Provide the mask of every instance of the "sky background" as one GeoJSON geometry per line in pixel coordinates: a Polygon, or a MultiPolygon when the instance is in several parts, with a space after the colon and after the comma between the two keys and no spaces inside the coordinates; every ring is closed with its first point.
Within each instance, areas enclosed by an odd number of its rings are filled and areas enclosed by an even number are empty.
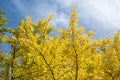
{"type": "MultiPolygon", "coordinates": [[[[96,34],[94,38],[98,39],[108,37],[112,37],[120,28],[120,0],[0,0],[0,9],[4,10],[7,14],[6,13],[5,17],[8,18],[8,22],[6,26],[15,29],[19,28],[18,27],[18,25],[21,19],[25,19],[25,16],[31,16],[32,20],[37,23],[41,18],[46,18],[52,13],[56,14],[55,15],[55,17],[51,24],[56,26],[56,29],[60,28],[64,29],[68,28],[69,21],[70,15],[72,9],[72,5],[75,4],[79,15],[79,26],[85,26],[87,33],[89,30],[93,30],[97,33],[96,34]]],[[[55,30],[52,34],[54,35],[55,34],[55,30]]],[[[7,48],[6,49],[7,51],[7,48]]]]}

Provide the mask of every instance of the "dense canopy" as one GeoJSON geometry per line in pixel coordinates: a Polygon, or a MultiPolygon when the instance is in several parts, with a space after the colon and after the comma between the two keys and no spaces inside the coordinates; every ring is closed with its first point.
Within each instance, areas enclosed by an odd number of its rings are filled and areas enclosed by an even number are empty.
{"type": "MultiPolygon", "coordinates": [[[[0,54],[0,80],[10,80],[8,79],[15,80],[120,80],[120,33],[119,31],[115,34],[113,38],[107,38],[98,40],[94,39],[93,39],[95,32],[92,30],[87,33],[85,31],[85,27],[81,26],[79,26],[78,21],[78,15],[76,10],[73,6],[69,23],[69,28],[67,29],[59,29],[57,35],[55,36],[51,36],[50,34],[54,29],[55,27],[50,24],[50,23],[54,16],[52,13],[46,20],[42,19],[38,22],[38,24],[34,23],[28,15],[28,18],[27,16],[25,21],[21,20],[17,30],[14,30],[10,28],[6,28],[6,29],[1,26],[6,23],[7,19],[1,16],[0,19],[0,38],[3,43],[11,45],[11,49],[10,53],[6,54],[5,53],[1,51],[0,54]],[[5,31],[3,32],[8,32],[13,35],[10,37],[6,35],[1,33],[4,29],[5,31]]],[[[4,12],[0,11],[0,14],[4,14],[4,12]]]]}

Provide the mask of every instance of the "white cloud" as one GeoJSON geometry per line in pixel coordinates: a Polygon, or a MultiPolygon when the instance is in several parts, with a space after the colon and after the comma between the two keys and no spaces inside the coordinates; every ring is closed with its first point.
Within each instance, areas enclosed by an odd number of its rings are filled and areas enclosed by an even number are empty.
{"type": "Polygon", "coordinates": [[[85,22],[91,24],[89,23],[93,24],[91,23],[95,24],[94,21],[99,23],[97,24],[101,24],[100,23],[105,26],[102,27],[107,28],[115,28],[119,29],[118,28],[120,29],[120,9],[119,11],[120,7],[120,0],[57,0],[58,4],[60,4],[60,5],[65,7],[66,9],[67,7],[71,8],[72,4],[76,4],[77,6],[78,11],[80,16],[85,22]],[[92,21],[91,19],[92,17],[92,21]]]}
{"type": "MultiPolygon", "coordinates": [[[[88,1],[84,0],[84,2],[80,4],[84,4],[83,5],[82,7],[85,8],[84,11],[86,13],[82,14],[85,15],[89,17],[90,17],[94,18],[92,19],[99,22],[103,24],[104,25],[106,25],[106,28],[120,28],[119,24],[120,26],[120,11],[119,10],[120,6],[118,5],[120,5],[120,1],[119,0],[119,4],[116,4],[118,0],[113,0],[115,1],[109,0],[98,0],[100,1],[96,0],[90,0],[88,1]]],[[[79,4],[79,9],[81,6],[79,4]]]]}
{"type": "Polygon", "coordinates": [[[33,1],[34,2],[33,4],[29,4],[29,6],[25,6],[28,5],[24,0],[13,0],[13,2],[16,6],[24,15],[28,15],[32,16],[33,20],[37,21],[41,18],[46,18],[52,11],[55,15],[55,18],[53,22],[54,25],[59,24],[61,24],[61,27],[65,27],[68,26],[68,20],[69,16],[66,12],[70,11],[66,9],[70,9],[71,11],[72,5],[72,4],[76,4],[78,12],[80,17],[80,21],[82,21],[81,25],[82,24],[86,26],[86,25],[97,31],[102,33],[104,31],[111,31],[113,34],[113,29],[114,31],[114,32],[119,29],[120,29],[120,0],[57,0],[53,2],[53,0],[49,1],[52,3],[47,2],[47,1],[42,2],[41,0],[33,1]]]}
{"type": "Polygon", "coordinates": [[[56,0],[57,3],[61,5],[61,7],[70,7],[73,3],[74,0],[56,0]]]}
{"type": "Polygon", "coordinates": [[[79,13],[79,17],[80,23],[81,24],[85,26],[86,26],[87,30],[91,29],[95,30],[96,34],[96,38],[98,38],[112,36],[120,29],[120,9],[119,11],[120,7],[120,0],[74,0],[70,1],[72,0],[69,1],[69,6],[65,0],[60,0],[60,2],[58,4],[62,6],[64,6],[65,10],[67,7],[67,9],[71,9],[72,5],[72,4],[76,4],[78,13],[79,13]]]}
{"type": "Polygon", "coordinates": [[[57,14],[56,13],[55,18],[53,22],[55,26],[57,26],[56,23],[59,24],[61,25],[57,27],[62,28],[68,28],[68,24],[69,20],[68,15],[66,15],[66,14],[62,12],[57,14]]]}
{"type": "Polygon", "coordinates": [[[57,24],[61,24],[61,27],[66,27],[68,19],[67,21],[67,18],[68,15],[64,14],[66,13],[61,12],[57,12],[57,7],[59,7],[55,4],[51,4],[53,5],[49,4],[49,2],[42,2],[39,0],[38,1],[33,3],[34,4],[29,4],[29,7],[26,1],[25,3],[23,0],[22,1],[18,0],[16,0],[12,2],[15,4],[15,5],[20,11],[24,16],[28,16],[28,15],[32,17],[32,18],[36,23],[39,19],[44,18],[46,18],[52,13],[56,14],[55,15],[55,17],[53,21],[52,20],[52,24],[56,26],[57,24]]]}

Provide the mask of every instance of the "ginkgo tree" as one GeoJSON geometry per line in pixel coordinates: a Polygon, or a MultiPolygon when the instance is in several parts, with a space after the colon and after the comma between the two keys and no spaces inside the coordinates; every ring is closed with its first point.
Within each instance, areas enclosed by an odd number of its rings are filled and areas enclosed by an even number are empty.
{"type": "Polygon", "coordinates": [[[2,51],[1,47],[3,43],[2,42],[3,37],[5,37],[5,35],[6,29],[4,27],[7,22],[7,20],[4,16],[6,13],[2,10],[0,10],[0,80],[6,79],[4,80],[9,80],[9,63],[10,65],[9,60],[9,55],[8,55],[2,51]]]}
{"type": "MultiPolygon", "coordinates": [[[[15,80],[119,80],[120,78],[120,36],[119,38],[120,34],[119,31],[114,37],[114,39],[108,38],[97,40],[93,39],[95,32],[91,30],[87,34],[85,31],[85,27],[81,26],[79,26],[78,21],[78,14],[75,7],[73,7],[69,23],[69,28],[64,30],[58,29],[58,32],[56,36],[51,36],[50,34],[54,29],[55,27],[50,24],[50,23],[54,16],[52,13],[46,20],[42,19],[38,22],[38,24],[34,23],[29,16],[25,18],[27,19],[25,20],[21,20],[19,26],[17,30],[15,30],[8,28],[7,31],[13,35],[11,38],[4,36],[2,37],[2,41],[6,43],[7,44],[11,45],[11,48],[10,55],[5,57],[3,61],[4,61],[9,58],[9,62],[8,60],[6,61],[8,65],[4,65],[6,66],[5,70],[7,74],[1,79],[10,80],[8,79],[15,80]]],[[[0,60],[4,58],[0,57],[0,60]]],[[[1,67],[0,70],[2,70],[1,67]]]]}

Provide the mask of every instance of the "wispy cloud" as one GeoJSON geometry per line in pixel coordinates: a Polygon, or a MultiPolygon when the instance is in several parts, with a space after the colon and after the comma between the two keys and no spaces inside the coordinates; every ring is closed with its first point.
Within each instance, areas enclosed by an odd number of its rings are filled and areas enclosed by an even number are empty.
{"type": "Polygon", "coordinates": [[[120,0],[71,0],[67,2],[70,4],[66,4],[68,3],[64,0],[60,0],[59,2],[58,0],[58,4],[61,4],[59,5],[64,6],[64,8],[70,9],[72,5],[72,4],[76,4],[79,15],[80,24],[85,25],[88,30],[91,29],[95,30],[96,32],[96,38],[106,37],[113,36],[120,28],[120,9],[119,11],[120,7],[120,0]]]}
{"type": "Polygon", "coordinates": [[[39,19],[44,18],[46,18],[52,13],[56,14],[55,15],[55,17],[52,23],[52,24],[57,25],[57,24],[61,24],[61,27],[66,27],[67,26],[67,22],[68,20],[67,19],[68,15],[67,15],[63,12],[58,12],[58,8],[57,4],[52,4],[46,1],[43,1],[43,2],[39,0],[35,1],[31,4],[28,3],[23,0],[17,0],[13,1],[14,5],[16,5],[16,6],[24,16],[28,16],[28,15],[32,17],[32,18],[36,23],[39,19]]]}
{"type": "Polygon", "coordinates": [[[68,25],[67,26],[69,16],[68,12],[71,10],[72,6],[72,4],[76,4],[77,8],[80,18],[80,24],[87,26],[90,28],[91,28],[98,32],[103,33],[105,34],[101,35],[102,36],[111,35],[110,32],[113,33],[119,29],[120,29],[120,0],[54,0],[36,0],[34,1],[30,4],[24,0],[13,0],[13,2],[20,11],[22,14],[26,15],[30,15],[33,19],[34,21],[38,21],[39,19],[43,17],[43,18],[47,17],[50,13],[54,13],[55,14],[55,18],[53,22],[54,25],[57,25],[63,27],[67,27],[68,25]],[[109,31],[109,33],[108,34],[105,32],[109,31]],[[58,25],[59,24],[61,25],[58,25]]]}
{"type": "Polygon", "coordinates": [[[57,0],[58,4],[67,8],[67,7],[71,7],[72,4],[76,4],[77,6],[77,8],[79,12],[80,17],[83,19],[84,19],[85,23],[87,20],[87,23],[91,24],[93,23],[94,25],[94,22],[102,23],[102,25],[106,25],[103,27],[110,28],[120,28],[120,9],[119,11],[120,7],[120,0],[59,0],[59,1],[57,0]],[[91,21],[91,19],[93,20],[95,21],[91,21]]]}
{"type": "Polygon", "coordinates": [[[74,2],[76,0],[56,0],[57,3],[61,5],[61,7],[67,8],[65,7],[71,7],[71,6],[74,2]]]}

